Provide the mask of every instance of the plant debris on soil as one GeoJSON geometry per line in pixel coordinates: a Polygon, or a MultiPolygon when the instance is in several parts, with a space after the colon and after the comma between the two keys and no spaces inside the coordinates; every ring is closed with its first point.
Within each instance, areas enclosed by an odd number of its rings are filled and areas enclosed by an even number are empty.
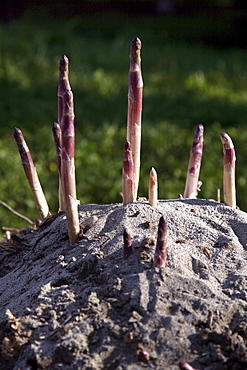
{"type": "Polygon", "coordinates": [[[84,205],[79,207],[80,222],[83,232],[78,243],[70,247],[65,214],[61,213],[47,220],[36,230],[31,229],[25,234],[17,235],[8,242],[2,242],[0,246],[0,350],[0,368],[8,370],[59,369],[109,369],[113,370],[160,369],[177,370],[179,361],[185,361],[198,370],[247,369],[247,214],[241,210],[233,209],[215,201],[196,199],[179,199],[159,202],[155,209],[143,200],[130,204],[84,205]],[[168,254],[165,268],[155,268],[153,264],[159,218],[163,215],[166,219],[168,228],[168,254]],[[128,258],[124,259],[123,232],[127,227],[132,239],[132,252],[128,258]]]}

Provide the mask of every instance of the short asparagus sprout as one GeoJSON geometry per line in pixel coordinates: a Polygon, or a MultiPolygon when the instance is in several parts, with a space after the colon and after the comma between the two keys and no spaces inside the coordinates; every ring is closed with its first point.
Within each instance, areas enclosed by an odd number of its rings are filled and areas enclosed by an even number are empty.
{"type": "Polygon", "coordinates": [[[229,135],[225,133],[221,133],[220,136],[221,141],[223,145],[224,160],[223,181],[224,203],[229,206],[233,208],[236,208],[236,199],[235,176],[235,165],[236,159],[234,146],[232,141],[229,135]]]}
{"type": "Polygon", "coordinates": [[[63,195],[63,199],[65,206],[65,210],[67,221],[70,244],[73,245],[78,239],[80,232],[78,209],[78,202],[76,196],[76,183],[75,176],[74,153],[74,112],[73,95],[72,91],[68,90],[64,93],[63,125],[62,123],[62,138],[61,161],[61,182],[63,195]]]}
{"type": "Polygon", "coordinates": [[[195,370],[191,365],[186,362],[182,361],[180,361],[179,364],[179,369],[182,370],[195,370]]]}
{"type": "Polygon", "coordinates": [[[57,158],[57,162],[59,177],[59,211],[61,211],[65,210],[65,206],[64,204],[62,191],[61,178],[61,153],[62,139],[61,135],[62,135],[60,126],[58,123],[54,122],[52,126],[54,141],[56,149],[57,158]]]}
{"type": "Polygon", "coordinates": [[[157,174],[156,170],[152,167],[149,178],[149,196],[148,194],[149,203],[151,206],[156,207],[158,202],[158,181],[157,174]]]}
{"type": "Polygon", "coordinates": [[[202,183],[198,181],[199,177],[201,162],[203,150],[203,139],[204,129],[203,125],[199,124],[196,128],[191,149],[187,175],[185,189],[184,194],[184,198],[196,198],[199,190],[202,183]]]}
{"type": "Polygon", "coordinates": [[[158,234],[157,238],[156,247],[154,258],[154,266],[160,268],[165,267],[167,255],[168,247],[168,237],[167,224],[166,220],[164,216],[162,216],[159,221],[158,230],[158,234]]]}
{"type": "Polygon", "coordinates": [[[132,40],[130,48],[130,66],[129,71],[128,94],[128,106],[127,129],[127,140],[131,143],[132,147],[132,151],[134,167],[134,198],[137,198],[138,187],[139,183],[140,163],[141,141],[141,122],[142,108],[143,86],[143,82],[141,68],[141,56],[140,52],[141,48],[141,42],[139,38],[136,38],[132,40]]]}
{"type": "Polygon", "coordinates": [[[134,192],[134,171],[133,160],[132,155],[131,144],[127,141],[124,146],[124,156],[123,160],[122,179],[122,185],[123,201],[123,205],[134,202],[135,201],[134,192]]]}
{"type": "Polygon", "coordinates": [[[124,259],[128,259],[132,252],[132,239],[130,234],[128,230],[125,228],[123,233],[124,249],[124,259]]]}
{"type": "Polygon", "coordinates": [[[28,147],[26,143],[23,135],[21,129],[15,128],[13,133],[21,158],[22,163],[26,176],[34,197],[37,208],[42,219],[43,220],[50,215],[49,208],[43,191],[38,177],[37,172],[35,167],[28,147]]]}

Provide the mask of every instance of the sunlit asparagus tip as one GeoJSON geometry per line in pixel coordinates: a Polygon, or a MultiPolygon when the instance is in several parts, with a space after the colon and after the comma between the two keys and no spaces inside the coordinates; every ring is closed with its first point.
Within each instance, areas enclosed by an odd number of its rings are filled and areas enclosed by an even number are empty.
{"type": "Polygon", "coordinates": [[[228,134],[226,133],[221,133],[220,136],[221,141],[225,148],[226,149],[233,149],[234,147],[232,140],[228,134]]]}
{"type": "Polygon", "coordinates": [[[157,173],[155,169],[154,168],[153,166],[150,171],[150,177],[152,181],[157,182],[157,173]]]}

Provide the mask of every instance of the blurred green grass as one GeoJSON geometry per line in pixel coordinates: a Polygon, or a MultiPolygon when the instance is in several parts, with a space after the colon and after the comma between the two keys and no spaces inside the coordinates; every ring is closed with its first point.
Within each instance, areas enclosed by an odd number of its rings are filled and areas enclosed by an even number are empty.
{"type": "MultiPolygon", "coordinates": [[[[205,144],[200,178],[203,183],[199,198],[215,198],[217,189],[222,187],[223,156],[219,134],[226,131],[234,141],[237,158],[237,202],[241,209],[247,210],[245,190],[247,184],[246,141],[247,94],[246,51],[236,48],[221,50],[205,45],[200,41],[205,33],[224,32],[212,19],[158,17],[134,18],[112,14],[101,16],[74,17],[70,19],[50,19],[41,14],[37,17],[28,12],[23,18],[0,26],[0,138],[0,199],[31,219],[39,218],[30,190],[26,181],[12,133],[14,127],[20,128],[23,132],[31,152],[52,213],[56,213],[58,208],[58,182],[55,152],[51,128],[53,122],[57,120],[57,68],[60,57],[65,53],[70,59],[70,79],[75,101],[77,191],[81,204],[121,202],[121,173],[123,149],[126,134],[128,61],[130,40],[137,36],[143,41],[142,62],[144,85],[142,145],[141,173],[139,195],[147,196],[149,171],[152,166],[157,169],[159,180],[159,197],[163,199],[176,198],[184,189],[190,148],[195,127],[200,123],[205,126],[205,144]]],[[[0,208],[0,226],[23,227],[28,225],[4,208],[0,208]]]]}

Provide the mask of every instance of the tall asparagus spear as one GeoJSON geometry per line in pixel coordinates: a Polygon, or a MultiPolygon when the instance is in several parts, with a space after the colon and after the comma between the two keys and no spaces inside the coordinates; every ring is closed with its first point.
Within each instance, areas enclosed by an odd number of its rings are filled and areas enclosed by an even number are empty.
{"type": "Polygon", "coordinates": [[[133,160],[132,155],[131,144],[127,141],[124,146],[124,155],[122,173],[122,185],[123,201],[123,205],[134,202],[135,201],[134,192],[134,171],[133,160]]]}
{"type": "Polygon", "coordinates": [[[72,91],[68,90],[64,94],[63,122],[62,127],[62,139],[61,162],[61,181],[63,193],[63,199],[65,206],[65,210],[67,221],[68,230],[70,242],[71,246],[77,241],[80,231],[78,209],[78,202],[76,196],[75,168],[74,161],[74,114],[73,95],[72,91]]]}
{"type": "Polygon", "coordinates": [[[64,55],[59,61],[59,67],[58,88],[58,94],[57,92],[58,98],[58,123],[61,127],[62,123],[63,115],[63,108],[64,104],[63,100],[64,94],[66,90],[71,90],[68,74],[69,74],[68,65],[69,67],[69,62],[68,57],[64,55]]]}
{"type": "MultiPolygon", "coordinates": [[[[59,63],[58,89],[58,124],[62,129],[63,119],[64,98],[64,94],[66,90],[71,90],[69,79],[68,74],[69,76],[69,61],[66,55],[65,55],[60,58],[59,63]]],[[[59,144],[60,148],[60,158],[61,156],[62,138],[60,133],[60,139],[54,136],[54,139],[57,150],[58,161],[59,181],[59,210],[63,211],[65,210],[65,206],[63,200],[63,196],[62,192],[63,190],[61,184],[61,164],[59,167],[59,162],[60,160],[61,163],[61,159],[59,160],[58,152],[59,151],[58,146],[59,144]]],[[[53,129],[53,135],[57,136],[58,132],[56,127],[55,132],[53,129]]]]}
{"type": "Polygon", "coordinates": [[[225,133],[221,133],[220,136],[221,141],[223,145],[224,161],[223,181],[224,201],[225,204],[233,208],[236,208],[236,200],[235,177],[235,163],[236,159],[234,146],[232,141],[229,135],[225,133]]]}
{"type": "Polygon", "coordinates": [[[56,147],[57,161],[59,177],[59,211],[61,211],[65,210],[65,206],[64,204],[62,191],[61,178],[61,153],[62,139],[61,128],[59,124],[55,122],[54,122],[52,126],[53,135],[54,139],[55,147],[56,147]]]}
{"type": "Polygon", "coordinates": [[[141,140],[141,119],[142,107],[143,85],[142,75],[141,68],[141,57],[140,53],[141,47],[141,42],[138,37],[132,40],[130,48],[130,66],[129,71],[128,94],[128,106],[127,129],[127,140],[131,143],[132,147],[132,151],[134,167],[134,198],[137,198],[138,187],[139,183],[140,162],[141,140]]]}
{"type": "Polygon", "coordinates": [[[154,207],[158,206],[157,205],[158,197],[158,183],[157,174],[156,170],[152,167],[151,172],[150,170],[149,183],[149,194],[148,198],[149,200],[149,204],[154,207]]]}
{"type": "Polygon", "coordinates": [[[158,268],[165,267],[165,266],[167,255],[168,248],[167,244],[168,242],[167,227],[167,223],[164,216],[162,216],[159,221],[158,229],[158,233],[156,247],[154,259],[154,263],[155,267],[160,267],[158,268]]]}
{"type": "Polygon", "coordinates": [[[199,124],[196,128],[191,149],[187,175],[185,189],[184,194],[184,198],[196,198],[198,193],[199,187],[199,183],[201,186],[201,181],[200,183],[198,182],[200,169],[203,150],[203,137],[204,129],[203,125],[199,124]]]}
{"type": "Polygon", "coordinates": [[[26,176],[34,197],[36,205],[43,221],[46,217],[50,215],[49,208],[44,194],[38,177],[37,172],[35,167],[28,147],[26,143],[21,130],[17,128],[15,128],[13,133],[21,158],[22,163],[26,176]]]}

